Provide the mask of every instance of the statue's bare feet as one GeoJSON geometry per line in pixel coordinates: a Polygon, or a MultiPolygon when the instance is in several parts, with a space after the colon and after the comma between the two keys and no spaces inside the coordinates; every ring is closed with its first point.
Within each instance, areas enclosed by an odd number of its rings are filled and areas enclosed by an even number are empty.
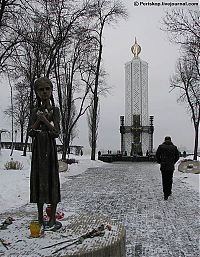
{"type": "Polygon", "coordinates": [[[62,227],[62,223],[58,221],[55,222],[51,221],[53,222],[49,222],[47,226],[45,226],[45,230],[48,231],[54,231],[55,232],[62,227]]]}
{"type": "Polygon", "coordinates": [[[52,219],[51,218],[48,224],[49,227],[53,227],[55,225],[56,221],[52,219]]]}

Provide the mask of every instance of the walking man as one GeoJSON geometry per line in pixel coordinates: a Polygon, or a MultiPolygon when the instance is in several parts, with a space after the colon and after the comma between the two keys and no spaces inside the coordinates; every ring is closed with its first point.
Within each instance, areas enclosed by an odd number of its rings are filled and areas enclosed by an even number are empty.
{"type": "Polygon", "coordinates": [[[178,161],[179,157],[179,152],[176,146],[172,143],[171,138],[172,137],[166,136],[164,142],[160,145],[159,146],[156,152],[156,159],[159,164],[160,164],[160,168],[162,175],[162,181],[164,197],[164,200],[167,200],[170,195],[171,195],[172,191],[173,176],[174,170],[175,169],[174,164],[178,161]]]}

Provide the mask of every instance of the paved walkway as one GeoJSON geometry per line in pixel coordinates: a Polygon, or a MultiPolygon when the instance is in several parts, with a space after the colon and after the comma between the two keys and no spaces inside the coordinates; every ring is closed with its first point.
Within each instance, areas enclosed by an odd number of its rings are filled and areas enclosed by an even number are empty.
{"type": "Polygon", "coordinates": [[[157,164],[153,163],[112,163],[102,167],[89,169],[84,173],[77,176],[73,177],[62,186],[62,205],[66,207],[66,212],[70,212],[108,215],[114,220],[120,222],[125,226],[127,233],[127,257],[199,257],[199,237],[200,233],[199,224],[199,197],[198,193],[187,187],[187,185],[177,178],[174,179],[173,190],[173,194],[167,202],[163,200],[161,181],[161,176],[157,164]]]}
{"type": "MultiPolygon", "coordinates": [[[[174,180],[172,195],[168,201],[164,201],[163,197],[161,181],[161,176],[158,165],[154,163],[113,163],[97,168],[91,168],[82,174],[71,177],[63,184],[61,189],[62,195],[62,200],[59,206],[65,212],[66,216],[72,214],[101,214],[109,217],[114,221],[120,222],[125,226],[127,235],[126,239],[127,257],[199,257],[199,237],[200,233],[199,220],[199,194],[188,187],[184,180],[176,178],[174,180]]],[[[13,232],[17,233],[16,238],[19,239],[19,236],[23,236],[21,242],[14,244],[15,248],[19,246],[19,252],[22,246],[27,249],[29,240],[24,235],[29,235],[28,226],[30,222],[30,216],[34,214],[36,207],[33,203],[19,208],[16,213],[17,221],[10,227],[13,232]]],[[[11,255],[5,255],[0,253],[2,257],[19,256],[14,253],[11,255]]],[[[9,239],[9,231],[6,230],[1,233],[8,233],[3,236],[9,239]]],[[[10,213],[0,215],[3,218],[10,213]]],[[[14,248],[8,251],[14,252],[14,248]]],[[[49,240],[47,237],[42,240],[49,240]]],[[[36,241],[31,241],[33,245],[36,241]]]]}

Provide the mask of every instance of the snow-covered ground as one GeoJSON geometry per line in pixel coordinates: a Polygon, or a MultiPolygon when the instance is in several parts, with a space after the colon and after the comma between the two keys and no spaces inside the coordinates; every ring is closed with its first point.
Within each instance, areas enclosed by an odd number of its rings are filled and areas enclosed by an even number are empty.
{"type": "MultiPolygon", "coordinates": [[[[22,152],[18,151],[14,151],[12,157],[10,155],[10,150],[2,149],[0,153],[0,200],[1,212],[3,213],[21,206],[29,202],[29,181],[30,173],[31,153],[27,153],[26,157],[22,156],[22,152]],[[11,160],[11,157],[14,161],[20,161],[23,165],[23,170],[6,170],[4,166],[6,162],[11,160]]],[[[82,173],[91,167],[97,167],[107,164],[97,160],[95,161],[90,161],[90,156],[78,156],[70,155],[70,158],[75,158],[79,162],[67,166],[69,171],[60,173],[60,178],[61,184],[65,182],[68,178],[68,176],[73,176],[82,173]]],[[[199,192],[199,182],[200,174],[180,173],[182,172],[177,171],[177,163],[175,172],[174,177],[182,180],[195,190],[199,192]]]]}
{"type": "MultiPolygon", "coordinates": [[[[10,156],[10,150],[2,149],[0,153],[0,199],[1,213],[14,209],[23,205],[29,202],[29,182],[30,174],[31,154],[29,151],[26,156],[22,156],[22,151],[14,151],[11,158],[10,156]],[[13,161],[20,161],[23,165],[23,170],[6,170],[5,167],[6,162],[11,160],[12,157],[13,161]]],[[[91,167],[98,167],[106,164],[98,160],[94,161],[90,161],[90,156],[82,156],[70,155],[69,158],[73,158],[79,161],[78,163],[74,163],[68,166],[67,172],[60,172],[60,180],[61,184],[65,182],[68,178],[68,176],[73,176],[82,173],[91,167]]]]}
{"type": "MultiPolygon", "coordinates": [[[[94,228],[96,220],[91,216],[90,222],[87,222],[88,227],[86,228],[84,223],[81,231],[77,230],[77,218],[80,222],[80,213],[73,210],[73,205],[70,211],[67,206],[62,205],[58,206],[58,210],[64,212],[64,219],[62,219],[62,228],[55,233],[51,231],[46,231],[38,238],[32,238],[30,235],[30,228],[29,230],[30,221],[36,218],[36,206],[29,204],[29,183],[30,175],[31,153],[28,153],[26,157],[22,156],[22,152],[14,151],[12,158],[23,163],[23,170],[6,170],[4,166],[6,162],[11,160],[10,154],[10,150],[1,149],[0,158],[0,209],[2,214],[1,217],[4,222],[8,211],[13,211],[12,216],[14,220],[13,224],[9,225],[6,230],[0,230],[0,239],[2,239],[4,243],[10,243],[7,249],[0,243],[0,256],[4,257],[19,256],[34,257],[52,255],[53,248],[43,249],[43,247],[68,239],[79,237],[82,234],[94,228]],[[74,221],[76,225],[76,230],[72,229],[72,224],[74,221]]],[[[70,164],[67,172],[61,172],[60,177],[61,185],[71,177],[82,173],[91,167],[98,167],[103,165],[107,165],[108,169],[111,164],[98,161],[91,161],[89,156],[76,156],[72,155],[69,157],[78,160],[78,163],[70,164]]],[[[184,184],[182,184],[191,186],[194,190],[199,191],[199,174],[180,173],[177,170],[178,163],[177,162],[174,180],[180,179],[184,184]]],[[[94,244],[97,242],[99,246],[99,239],[96,241],[91,238],[78,245],[69,247],[67,252],[63,251],[63,255],[74,253],[78,247],[86,247],[95,248],[94,244]]],[[[137,222],[139,230],[141,229],[141,218],[139,213],[138,221],[134,212],[130,216],[130,207],[129,210],[129,220],[130,224],[127,227],[127,233],[130,237],[133,227],[133,223],[137,222]]],[[[107,236],[109,236],[113,239],[116,234],[116,227],[114,223],[112,225],[112,231],[106,231],[106,235],[100,238],[108,244],[107,236]]],[[[166,223],[169,226],[167,231],[172,231],[171,222],[171,217],[168,224],[165,220],[163,224],[166,230],[166,223]]],[[[172,217],[176,216],[173,207],[169,210],[172,217]]],[[[178,224],[180,228],[183,224],[182,219],[177,219],[178,224]]],[[[158,203],[167,208],[167,203],[163,201],[158,203]]],[[[186,223],[193,229],[196,224],[186,223]]],[[[131,248],[135,249],[134,240],[132,242],[131,248]]],[[[154,217],[154,215],[141,215],[150,218],[150,216],[154,217]]],[[[159,168],[159,164],[155,164],[155,169],[159,168]]],[[[153,252],[155,247],[152,243],[149,243],[150,247],[153,245],[153,252]]],[[[191,201],[193,196],[193,190],[192,193],[190,191],[191,201]]],[[[152,218],[148,224],[155,222],[152,218]]],[[[137,203],[143,200],[138,197],[137,203]]],[[[190,232],[188,226],[185,231],[190,232]]],[[[108,205],[103,205],[106,210],[108,205]]],[[[150,226],[150,230],[153,230],[154,228],[150,226]]],[[[163,246],[162,242],[161,243],[160,250],[163,246]]],[[[144,224],[148,223],[143,219],[144,224]]],[[[159,216],[159,211],[155,216],[159,216]]],[[[110,221],[105,220],[105,224],[110,221]]],[[[63,189],[66,187],[63,184],[63,189]]],[[[169,204],[172,203],[170,199],[169,204]]],[[[167,218],[168,214],[164,216],[167,218]]],[[[123,203],[126,201],[120,201],[123,203]]],[[[187,245],[187,242],[183,242],[187,245]]],[[[149,237],[149,232],[147,238],[149,237]]]]}
{"type": "MultiPolygon", "coordinates": [[[[181,172],[178,171],[178,166],[182,160],[184,160],[184,158],[180,158],[178,162],[176,163],[175,167],[174,178],[178,178],[182,180],[182,181],[186,183],[192,188],[196,191],[198,191],[200,194],[200,174],[185,173],[181,172]]],[[[185,159],[189,160],[193,160],[193,156],[191,155],[192,156],[187,156],[185,159]]],[[[198,161],[200,161],[200,157],[198,155],[198,161]]]]}

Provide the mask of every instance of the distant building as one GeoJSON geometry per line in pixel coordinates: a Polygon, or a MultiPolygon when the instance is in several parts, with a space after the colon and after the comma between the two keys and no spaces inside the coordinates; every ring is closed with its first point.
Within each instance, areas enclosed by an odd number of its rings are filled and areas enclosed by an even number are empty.
{"type": "Polygon", "coordinates": [[[137,43],[135,38],[135,44],[130,48],[134,56],[133,59],[125,64],[125,117],[120,115],[120,122],[121,144],[121,153],[128,153],[128,155],[145,155],[147,151],[151,154],[153,147],[153,133],[154,129],[153,124],[153,116],[149,117],[148,108],[148,63],[140,59],[139,55],[141,51],[141,47],[137,43]]]}

